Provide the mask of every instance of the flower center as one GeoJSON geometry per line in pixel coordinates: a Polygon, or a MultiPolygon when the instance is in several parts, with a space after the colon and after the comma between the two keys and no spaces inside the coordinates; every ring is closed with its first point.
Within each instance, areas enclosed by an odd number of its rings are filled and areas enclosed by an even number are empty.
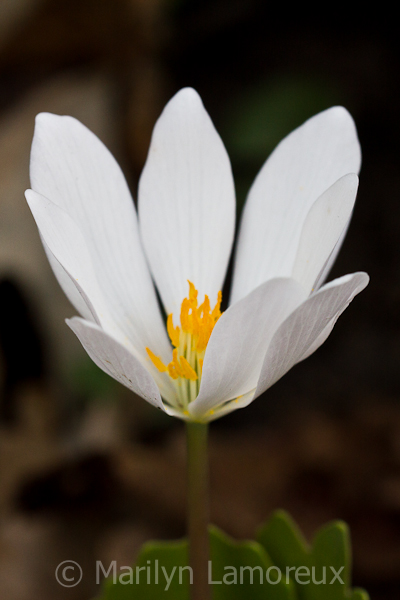
{"type": "Polygon", "coordinates": [[[161,372],[165,372],[175,383],[180,404],[183,409],[197,397],[200,385],[203,361],[206,347],[213,329],[221,314],[220,308],[222,297],[222,292],[218,292],[218,299],[216,305],[211,310],[209,298],[206,294],[202,303],[198,306],[198,292],[193,284],[189,280],[189,296],[182,301],[180,315],[180,326],[174,326],[172,313],[167,318],[167,329],[171,342],[174,347],[171,362],[167,365],[147,347],[146,350],[154,366],[161,372]]]}

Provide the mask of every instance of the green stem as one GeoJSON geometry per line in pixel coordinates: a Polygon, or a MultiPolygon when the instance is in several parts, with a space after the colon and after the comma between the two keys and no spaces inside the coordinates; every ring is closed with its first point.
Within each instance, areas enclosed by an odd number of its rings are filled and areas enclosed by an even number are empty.
{"type": "Polygon", "coordinates": [[[189,561],[193,574],[193,583],[190,587],[190,600],[208,600],[212,597],[208,580],[209,542],[208,532],[209,516],[208,456],[208,448],[207,444],[208,434],[208,424],[187,422],[187,465],[188,487],[188,527],[189,549],[189,561]]]}

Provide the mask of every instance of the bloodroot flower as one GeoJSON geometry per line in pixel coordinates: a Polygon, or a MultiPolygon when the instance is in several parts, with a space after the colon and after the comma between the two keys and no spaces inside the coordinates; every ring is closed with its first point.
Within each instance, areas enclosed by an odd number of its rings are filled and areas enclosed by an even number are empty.
{"type": "Polygon", "coordinates": [[[154,128],[149,153],[138,187],[138,216],[124,176],[112,155],[92,132],[72,117],[42,113],[37,118],[32,147],[30,171],[32,189],[25,193],[40,233],[46,253],[61,287],[81,316],[66,321],[95,363],[104,371],[165,413],[190,421],[207,422],[247,405],[280,379],[292,366],[308,357],[325,341],[341,313],[368,282],[368,275],[360,272],[344,276],[322,285],[336,256],[348,226],[357,193],[360,149],[354,122],[344,107],[333,107],[310,119],[279,143],[256,177],[243,210],[233,265],[233,275],[228,308],[221,313],[222,288],[232,248],[235,228],[235,192],[229,157],[198,94],[189,87],[178,92],[166,106],[154,128]],[[153,280],[167,316],[165,325],[153,280]]]}

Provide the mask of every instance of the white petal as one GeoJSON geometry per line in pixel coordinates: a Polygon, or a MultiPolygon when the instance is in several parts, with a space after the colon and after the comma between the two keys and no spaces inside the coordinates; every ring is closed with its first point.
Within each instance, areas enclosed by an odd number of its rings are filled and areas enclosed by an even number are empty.
{"type": "Polygon", "coordinates": [[[199,291],[199,299],[209,294],[211,305],[216,302],[218,292],[222,287],[232,246],[235,223],[235,201],[233,180],[228,155],[198,95],[193,89],[185,88],[176,94],[166,106],[154,129],[148,156],[139,184],[139,218],[142,238],[150,267],[164,305],[168,313],[177,311],[188,291],[187,280],[191,280],[199,291]]]}
{"type": "Polygon", "coordinates": [[[67,213],[46,198],[31,190],[26,190],[25,195],[39,230],[47,256],[57,278],[64,291],[71,302],[80,313],[87,318],[90,314],[90,320],[100,321],[99,315],[104,315],[104,301],[94,274],[92,262],[82,235],[79,229],[67,213]]]}
{"type": "Polygon", "coordinates": [[[133,355],[125,347],[95,324],[74,316],[73,320],[67,320],[67,324],[77,336],[87,353],[99,368],[153,405],[166,412],[157,386],[151,375],[133,355]]]}
{"type": "Polygon", "coordinates": [[[263,282],[274,277],[287,277],[291,275],[303,225],[310,208],[317,198],[338,179],[349,173],[358,173],[361,160],[360,148],[354,123],[348,112],[343,107],[333,107],[313,117],[285,138],[277,147],[261,169],[251,189],[243,212],[235,259],[235,265],[231,299],[232,304],[263,282]]]}
{"type": "Polygon", "coordinates": [[[247,407],[253,400],[254,398],[255,389],[253,389],[239,397],[225,403],[219,406],[214,409],[210,410],[204,418],[204,422],[210,422],[220,418],[236,410],[247,407]]]}
{"type": "Polygon", "coordinates": [[[333,317],[314,340],[312,344],[308,346],[307,350],[302,354],[300,359],[297,362],[303,361],[310,356],[326,341],[330,334],[336,322],[340,316],[340,314],[338,314],[333,317]]]}
{"type": "Polygon", "coordinates": [[[309,211],[302,229],[300,239],[292,272],[292,277],[301,283],[309,293],[315,286],[350,219],[355,202],[358,186],[358,177],[354,174],[348,174],[337,181],[316,200],[309,211]]]}
{"type": "Polygon", "coordinates": [[[314,351],[325,341],[338,318],[357,294],[365,288],[369,280],[367,273],[356,273],[351,275],[347,275],[328,283],[317,292],[311,296],[301,305],[284,321],[276,332],[265,356],[254,398],[260,395],[277,381],[294,365],[308,356],[314,351]]]}
{"type": "Polygon", "coordinates": [[[239,302],[229,308],[220,318],[214,328],[207,347],[204,360],[200,390],[197,398],[189,407],[190,413],[196,417],[200,417],[222,403],[247,393],[256,387],[265,354],[275,332],[279,326],[297,306],[303,302],[307,295],[301,285],[292,279],[275,279],[264,283],[239,302]]]}
{"type": "Polygon", "coordinates": [[[331,254],[314,285],[314,289],[317,290],[323,285],[333,265],[340,250],[344,240],[347,234],[348,229],[350,225],[351,216],[343,231],[331,254]]]}
{"type": "Polygon", "coordinates": [[[100,320],[92,303],[86,293],[78,282],[78,281],[56,258],[47,245],[42,236],[41,237],[42,243],[47,257],[51,267],[56,277],[59,284],[69,300],[81,316],[88,320],[100,323],[100,320]]]}
{"type": "Polygon", "coordinates": [[[135,209],[127,184],[120,168],[111,154],[96,136],[77,120],[71,117],[43,113],[37,116],[31,155],[30,171],[32,188],[66,212],[77,225],[89,252],[95,275],[105,303],[121,330],[130,336],[131,341],[143,354],[149,339],[148,331],[152,333],[150,342],[156,352],[166,358],[170,351],[155,292],[141,246],[135,209]]]}

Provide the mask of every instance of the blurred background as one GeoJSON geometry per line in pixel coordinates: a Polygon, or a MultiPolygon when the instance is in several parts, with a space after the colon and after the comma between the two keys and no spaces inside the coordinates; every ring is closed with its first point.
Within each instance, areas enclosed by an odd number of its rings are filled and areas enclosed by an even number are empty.
{"type": "Polygon", "coordinates": [[[309,539],[328,519],[346,519],[352,531],[354,584],[366,587],[374,600],[397,597],[400,590],[400,216],[399,78],[400,52],[398,34],[383,6],[353,17],[337,6],[312,12],[303,7],[274,6],[262,0],[0,0],[0,591],[3,600],[89,600],[96,595],[94,560],[132,565],[141,544],[149,538],[174,538],[185,534],[185,445],[183,424],[160,414],[100,372],[88,358],[63,320],[75,314],[53,278],[23,194],[29,185],[28,164],[35,115],[42,111],[74,115],[94,131],[117,156],[136,198],[136,187],[146,156],[152,128],[165,103],[179,88],[189,85],[197,88],[231,156],[240,210],[254,176],[279,140],[311,115],[337,103],[346,106],[356,121],[363,152],[363,164],[354,218],[331,278],[362,269],[371,275],[371,283],[342,316],[326,344],[249,407],[211,424],[212,521],[237,538],[247,538],[278,507],[289,510],[309,539]],[[79,562],[86,573],[79,587],[64,589],[54,581],[55,567],[66,558],[79,562]]]}

